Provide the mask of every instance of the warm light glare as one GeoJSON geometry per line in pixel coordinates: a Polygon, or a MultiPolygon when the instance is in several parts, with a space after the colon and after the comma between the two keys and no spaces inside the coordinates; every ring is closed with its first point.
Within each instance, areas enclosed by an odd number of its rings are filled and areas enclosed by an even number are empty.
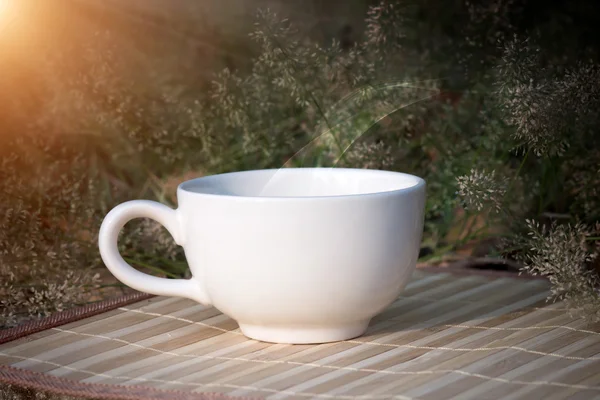
{"type": "Polygon", "coordinates": [[[17,19],[22,13],[17,11],[22,11],[22,9],[20,0],[0,0],[0,40],[6,41],[8,37],[14,38],[15,32],[15,27],[17,19]]]}
{"type": "Polygon", "coordinates": [[[0,0],[0,23],[6,23],[6,19],[13,13],[14,1],[15,0],[0,0]]]}
{"type": "Polygon", "coordinates": [[[0,0],[0,15],[2,15],[6,13],[6,12],[9,8],[12,2],[11,0],[0,0]]]}
{"type": "MultiPolygon", "coordinates": [[[[0,0],[0,19],[4,20],[8,17],[15,17],[17,13],[16,12],[17,6],[23,5],[24,1],[18,0],[0,0]]],[[[21,6],[17,8],[22,8],[21,6]]]]}

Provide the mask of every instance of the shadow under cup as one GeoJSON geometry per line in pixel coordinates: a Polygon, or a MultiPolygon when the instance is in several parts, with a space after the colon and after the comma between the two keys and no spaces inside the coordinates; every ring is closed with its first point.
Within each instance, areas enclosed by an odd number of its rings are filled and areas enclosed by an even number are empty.
{"type": "Polygon", "coordinates": [[[204,177],[184,182],[177,189],[178,206],[176,210],[152,201],[136,200],[120,204],[109,212],[102,224],[99,236],[100,253],[106,265],[119,280],[135,289],[157,295],[185,297],[216,308],[236,321],[245,335],[256,340],[280,343],[321,343],[349,339],[364,334],[371,319],[394,301],[408,282],[416,266],[422,233],[425,199],[425,181],[415,176],[396,172],[337,168],[287,168],[276,170],[243,171],[204,177]],[[178,245],[182,246],[192,274],[191,279],[165,279],[145,274],[129,266],[119,254],[117,243],[119,232],[130,219],[150,217],[166,227],[178,245]]]}

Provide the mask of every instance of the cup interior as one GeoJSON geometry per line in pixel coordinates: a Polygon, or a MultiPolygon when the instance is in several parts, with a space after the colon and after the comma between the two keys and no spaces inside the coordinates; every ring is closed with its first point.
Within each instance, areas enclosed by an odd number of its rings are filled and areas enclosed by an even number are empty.
{"type": "Polygon", "coordinates": [[[181,184],[180,189],[193,193],[245,197],[283,198],[288,197],[330,197],[371,194],[412,189],[425,184],[421,178],[407,174],[388,171],[361,169],[331,168],[285,168],[280,169],[245,171],[208,176],[188,181],[181,184]]]}

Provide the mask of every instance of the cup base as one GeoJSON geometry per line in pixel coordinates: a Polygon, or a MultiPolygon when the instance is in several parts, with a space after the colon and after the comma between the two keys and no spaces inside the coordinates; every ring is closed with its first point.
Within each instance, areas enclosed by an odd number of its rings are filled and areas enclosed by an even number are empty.
{"type": "Polygon", "coordinates": [[[243,334],[249,338],[265,342],[285,344],[315,344],[347,340],[361,336],[367,330],[370,320],[345,325],[322,327],[301,328],[299,327],[272,327],[257,325],[239,323],[239,327],[243,334]]]}

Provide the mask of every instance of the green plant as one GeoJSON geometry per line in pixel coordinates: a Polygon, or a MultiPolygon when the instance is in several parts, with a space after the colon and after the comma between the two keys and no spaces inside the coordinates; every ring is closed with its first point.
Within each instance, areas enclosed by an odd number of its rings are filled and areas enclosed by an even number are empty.
{"type": "Polygon", "coordinates": [[[569,224],[558,225],[554,222],[549,226],[543,226],[538,222],[527,220],[526,224],[529,231],[526,238],[518,239],[528,251],[521,254],[519,258],[524,263],[523,272],[548,277],[552,285],[551,301],[564,300],[572,315],[586,317],[594,321],[600,319],[600,294],[598,287],[600,278],[597,270],[592,267],[598,256],[598,240],[597,236],[600,231],[600,225],[596,225],[595,229],[579,223],[573,225],[569,224]]]}

